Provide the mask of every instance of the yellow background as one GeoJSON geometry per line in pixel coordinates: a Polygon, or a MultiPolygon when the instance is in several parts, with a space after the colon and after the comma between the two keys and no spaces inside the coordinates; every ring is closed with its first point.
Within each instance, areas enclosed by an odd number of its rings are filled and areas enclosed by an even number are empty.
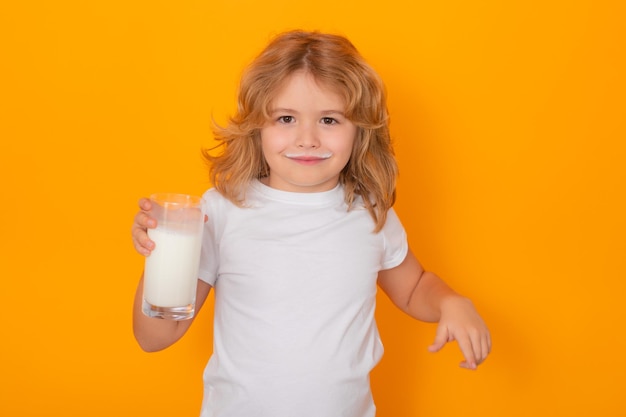
{"type": "Polygon", "coordinates": [[[380,295],[378,317],[387,353],[371,378],[380,417],[427,416],[626,416],[625,203],[626,158],[625,3],[619,0],[333,1],[232,0],[206,1],[61,1],[5,1],[0,7],[0,167],[1,171],[0,410],[1,416],[197,416],[201,399],[201,372],[210,353],[212,301],[180,344],[158,354],[142,353],[132,337],[130,317],[132,298],[144,261],[131,248],[130,227],[138,198],[159,190],[200,194],[209,186],[199,149],[210,142],[210,120],[224,121],[233,112],[240,71],[275,33],[292,28],[318,29],[346,34],[385,79],[401,175],[397,207],[420,261],[473,300],[493,330],[494,348],[491,357],[476,373],[459,369],[460,354],[454,345],[435,355],[426,351],[436,328],[405,317],[380,295]]]}

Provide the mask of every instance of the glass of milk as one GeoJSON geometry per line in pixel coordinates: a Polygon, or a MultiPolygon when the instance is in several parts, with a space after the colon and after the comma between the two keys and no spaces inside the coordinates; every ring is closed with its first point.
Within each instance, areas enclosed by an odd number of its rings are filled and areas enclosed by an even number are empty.
{"type": "Polygon", "coordinates": [[[181,194],[161,193],[150,196],[152,204],[151,216],[157,220],[157,228],[148,229],[148,235],[156,246],[145,261],[143,299],[142,312],[148,316],[174,320],[185,320],[194,316],[195,302],[203,227],[203,215],[200,197],[181,194]]]}

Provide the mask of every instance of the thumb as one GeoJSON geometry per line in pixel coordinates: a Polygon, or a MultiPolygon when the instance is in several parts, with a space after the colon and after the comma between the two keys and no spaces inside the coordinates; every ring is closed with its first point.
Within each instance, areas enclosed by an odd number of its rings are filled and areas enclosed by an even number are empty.
{"type": "Polygon", "coordinates": [[[435,338],[432,344],[427,348],[431,352],[437,352],[443,348],[447,342],[451,341],[449,332],[447,328],[443,326],[438,326],[435,338]]]}

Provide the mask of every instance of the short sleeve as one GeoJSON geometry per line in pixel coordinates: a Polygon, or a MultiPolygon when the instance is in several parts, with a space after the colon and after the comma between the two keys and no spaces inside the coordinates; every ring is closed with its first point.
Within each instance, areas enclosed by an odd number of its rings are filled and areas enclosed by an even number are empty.
{"type": "Polygon", "coordinates": [[[203,195],[203,212],[205,219],[202,241],[201,255],[199,269],[199,279],[214,287],[217,278],[219,265],[219,239],[218,235],[219,229],[219,220],[221,217],[219,213],[219,209],[221,205],[216,197],[220,195],[212,188],[203,195]]]}
{"type": "Polygon", "coordinates": [[[408,242],[406,232],[393,208],[388,211],[386,222],[381,232],[383,234],[384,244],[384,256],[381,269],[385,270],[393,268],[401,264],[404,260],[408,252],[408,242]]]}

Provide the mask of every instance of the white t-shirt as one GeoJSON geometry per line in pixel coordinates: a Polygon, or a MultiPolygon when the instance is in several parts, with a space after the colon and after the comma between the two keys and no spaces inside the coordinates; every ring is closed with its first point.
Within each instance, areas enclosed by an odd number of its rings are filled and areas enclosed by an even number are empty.
{"type": "Polygon", "coordinates": [[[384,230],[374,234],[374,223],[368,211],[360,205],[348,212],[342,187],[319,193],[294,193],[276,190],[254,180],[246,196],[247,208],[238,208],[213,189],[204,194],[204,209],[208,217],[205,229],[199,278],[215,287],[214,343],[213,354],[204,372],[204,397],[201,417],[370,417],[375,415],[368,374],[381,358],[383,350],[374,318],[378,271],[398,266],[405,258],[408,248],[405,232],[394,211],[390,209],[384,230]]]}

